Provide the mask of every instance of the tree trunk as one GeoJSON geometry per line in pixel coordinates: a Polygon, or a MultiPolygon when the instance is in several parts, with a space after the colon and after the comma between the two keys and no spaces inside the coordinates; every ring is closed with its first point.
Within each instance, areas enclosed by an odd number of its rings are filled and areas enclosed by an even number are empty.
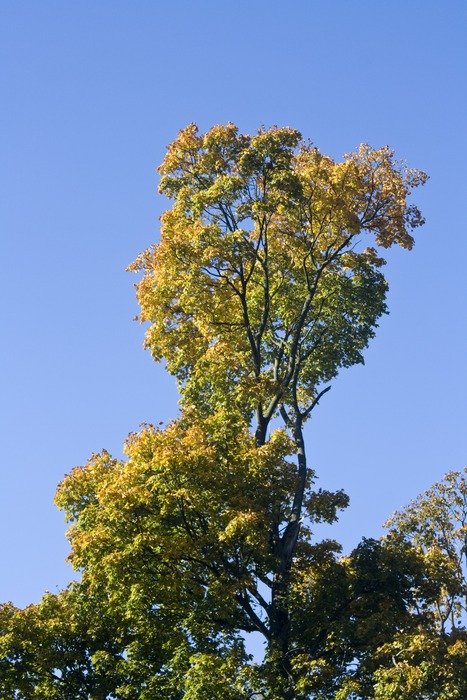
{"type": "Polygon", "coordinates": [[[295,696],[293,679],[289,652],[291,623],[288,605],[288,599],[290,580],[290,567],[283,558],[281,564],[281,571],[275,578],[272,591],[270,622],[270,629],[271,637],[268,648],[268,658],[273,676],[274,690],[284,700],[294,700],[295,696]]]}

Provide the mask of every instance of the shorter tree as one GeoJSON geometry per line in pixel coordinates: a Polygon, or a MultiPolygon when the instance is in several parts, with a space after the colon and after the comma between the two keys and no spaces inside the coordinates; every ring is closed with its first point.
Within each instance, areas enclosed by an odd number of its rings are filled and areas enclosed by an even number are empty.
{"type": "Polygon", "coordinates": [[[417,590],[412,612],[416,625],[399,631],[393,640],[379,649],[376,658],[380,666],[376,672],[375,698],[383,700],[463,700],[467,695],[467,468],[462,471],[449,472],[442,481],[436,484],[387,522],[390,531],[410,543],[423,559],[425,578],[421,587],[417,590]]]}
{"type": "Polygon", "coordinates": [[[130,640],[128,626],[125,632],[117,617],[113,617],[106,600],[83,582],[73,584],[57,595],[46,593],[39,604],[19,609],[10,604],[0,605],[0,695],[3,700],[85,700],[92,698],[99,700],[111,697],[116,687],[122,686],[125,679],[125,661],[123,654],[130,640]]]}

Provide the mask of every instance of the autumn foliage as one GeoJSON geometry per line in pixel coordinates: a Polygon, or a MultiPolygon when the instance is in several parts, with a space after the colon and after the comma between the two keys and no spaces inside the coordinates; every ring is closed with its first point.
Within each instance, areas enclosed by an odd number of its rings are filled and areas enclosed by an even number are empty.
{"type": "Polygon", "coordinates": [[[384,250],[393,245],[412,248],[412,230],[424,222],[419,210],[407,201],[412,190],[426,181],[425,173],[403,167],[388,148],[373,149],[365,144],[338,163],[306,142],[295,129],[275,127],[244,135],[231,123],[201,134],[193,123],[179,133],[160,167],[160,192],[173,202],[162,218],[160,242],[140,255],[129,268],[141,275],[136,286],[149,351],[178,379],[181,414],[164,428],[147,425],[127,438],[124,461],[104,451],[70,472],[58,487],[56,502],[70,522],[71,561],[82,579],[54,597],[48,593],[38,605],[21,610],[5,604],[0,612],[0,689],[6,699],[110,698],[153,700],[359,700],[461,700],[467,696],[465,609],[466,598],[465,551],[467,492],[464,475],[454,473],[391,520],[386,538],[364,541],[345,557],[338,542],[315,537],[316,524],[334,522],[349,500],[344,492],[319,489],[307,460],[303,429],[340,369],[360,362],[382,314],[387,312],[384,250]],[[249,656],[244,642],[253,631],[264,641],[264,659],[249,656]]]}

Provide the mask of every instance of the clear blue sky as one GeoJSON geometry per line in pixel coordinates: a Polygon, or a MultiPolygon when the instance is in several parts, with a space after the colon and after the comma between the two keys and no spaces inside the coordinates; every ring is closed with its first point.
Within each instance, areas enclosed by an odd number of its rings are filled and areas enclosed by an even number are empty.
{"type": "Polygon", "coordinates": [[[391,252],[388,268],[390,316],[384,319],[367,355],[366,366],[345,371],[336,379],[308,429],[309,451],[323,487],[345,487],[352,504],[337,531],[347,548],[364,536],[378,536],[384,519],[451,468],[461,468],[466,460],[467,377],[466,282],[467,239],[466,220],[467,3],[463,1],[397,0],[220,1],[96,0],[0,0],[1,198],[1,354],[0,599],[22,604],[37,600],[45,589],[54,591],[69,579],[63,518],[51,503],[56,484],[69,469],[103,447],[119,456],[125,435],[144,421],[166,420],[177,413],[177,399],[172,380],[142,350],[143,328],[131,320],[137,311],[131,277],[123,268],[158,235],[158,218],[165,203],[156,196],[155,168],[178,129],[195,120],[202,129],[231,119],[247,132],[274,123],[297,127],[323,150],[337,157],[365,140],[375,146],[389,144],[410,164],[428,171],[432,179],[417,199],[428,218],[413,252],[391,252]]]}

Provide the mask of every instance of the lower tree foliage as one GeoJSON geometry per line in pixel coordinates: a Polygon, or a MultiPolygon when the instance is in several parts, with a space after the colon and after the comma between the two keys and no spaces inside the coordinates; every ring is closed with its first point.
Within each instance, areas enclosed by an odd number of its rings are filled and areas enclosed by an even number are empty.
{"type": "MultiPolygon", "coordinates": [[[[275,649],[269,649],[264,659],[253,659],[244,649],[247,632],[260,631],[268,645],[273,614],[267,583],[274,569],[267,545],[268,522],[293,484],[293,472],[287,459],[290,443],[279,430],[260,455],[247,431],[233,433],[226,442],[217,432],[216,421],[209,421],[205,430],[178,422],[161,431],[149,426],[128,439],[126,462],[113,461],[108,453],[93,456],[84,467],[73,470],[59,487],[56,501],[73,521],[70,534],[73,564],[84,573],[81,580],[57,595],[47,594],[39,604],[20,609],[4,604],[0,617],[0,692],[5,699],[52,698],[233,699],[284,697],[283,674],[277,673],[275,649]]],[[[389,534],[380,540],[365,540],[348,556],[343,556],[336,541],[314,541],[310,529],[301,540],[292,566],[288,602],[291,619],[290,671],[294,679],[294,698],[399,700],[464,699],[467,690],[465,670],[467,660],[465,548],[467,493],[465,474],[451,473],[444,481],[392,519],[389,534]],[[462,499],[464,505],[455,510],[451,504],[462,499]],[[434,501],[441,491],[445,503],[434,501]],[[430,532],[428,544],[420,541],[430,532]]],[[[332,521],[347,501],[343,493],[310,492],[308,502],[308,522],[332,521]]]]}
{"type": "Polygon", "coordinates": [[[46,594],[39,604],[19,609],[7,603],[0,608],[0,695],[7,700],[395,700],[466,699],[466,474],[453,473],[388,522],[388,534],[380,540],[364,540],[347,556],[334,539],[319,540],[315,534],[320,523],[332,524],[349,502],[345,492],[320,489],[307,460],[303,428],[340,369],[360,362],[386,305],[387,283],[382,273],[384,249],[394,245],[412,248],[412,230],[424,222],[419,210],[407,201],[412,190],[426,181],[425,173],[401,166],[388,148],[374,149],[364,145],[337,163],[288,128],[261,129],[256,135],[240,134],[233,124],[215,127],[203,135],[193,123],[179,133],[161,166],[160,191],[174,201],[162,218],[161,242],[142,253],[130,268],[143,274],[137,286],[142,321],[149,322],[145,344],[179,381],[181,415],[163,429],[147,424],[126,440],[124,461],[104,451],[72,470],[57,488],[56,501],[70,523],[71,562],[82,578],[57,595],[46,594]],[[249,634],[261,638],[264,653],[249,654],[249,634]]]}

